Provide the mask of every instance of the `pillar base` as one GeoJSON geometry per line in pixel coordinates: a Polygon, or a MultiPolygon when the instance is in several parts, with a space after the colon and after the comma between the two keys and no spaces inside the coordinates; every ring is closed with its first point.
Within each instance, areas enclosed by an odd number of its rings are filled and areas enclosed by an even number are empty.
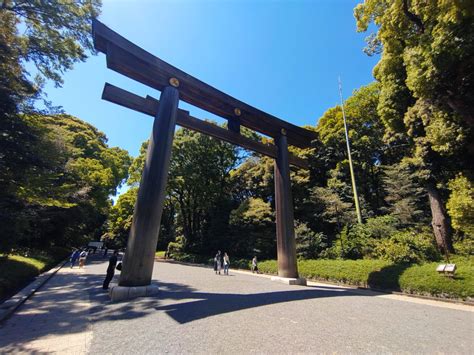
{"type": "Polygon", "coordinates": [[[113,302],[129,300],[140,297],[151,296],[158,294],[159,290],[158,286],[154,285],[141,286],[133,287],[119,286],[115,284],[109,288],[109,296],[113,302]]]}
{"type": "Polygon", "coordinates": [[[289,285],[295,285],[306,286],[307,284],[306,279],[304,278],[289,278],[276,276],[272,276],[274,277],[271,277],[271,281],[273,281],[283,283],[289,285]]]}

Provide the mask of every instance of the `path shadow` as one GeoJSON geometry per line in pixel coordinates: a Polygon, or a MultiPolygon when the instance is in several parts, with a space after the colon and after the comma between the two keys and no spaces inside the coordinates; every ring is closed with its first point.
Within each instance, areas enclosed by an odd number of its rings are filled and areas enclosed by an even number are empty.
{"type": "Polygon", "coordinates": [[[400,263],[398,264],[394,264],[384,267],[378,271],[371,272],[368,277],[368,287],[375,289],[379,289],[395,291],[401,291],[399,280],[404,271],[411,266],[405,263],[400,263]]]}
{"type": "Polygon", "coordinates": [[[164,311],[176,321],[182,324],[209,317],[216,315],[239,311],[258,307],[281,303],[320,298],[348,296],[361,296],[349,289],[344,289],[333,287],[318,287],[312,288],[302,287],[298,287],[293,290],[278,291],[249,294],[225,294],[217,293],[197,292],[184,285],[180,285],[167,283],[160,283],[160,299],[170,299],[177,300],[192,299],[188,302],[179,302],[169,305],[158,306],[155,309],[159,311],[164,311]]]}

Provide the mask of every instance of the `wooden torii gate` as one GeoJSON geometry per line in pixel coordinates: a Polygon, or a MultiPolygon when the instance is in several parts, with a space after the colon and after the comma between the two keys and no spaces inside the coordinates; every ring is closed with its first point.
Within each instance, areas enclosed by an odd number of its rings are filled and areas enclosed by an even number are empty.
{"type": "Polygon", "coordinates": [[[315,133],[277,118],[240,101],[176,68],[144,50],[113,31],[99,21],[93,20],[93,37],[95,49],[105,54],[108,68],[155,89],[161,91],[160,101],[148,96],[144,98],[107,83],[105,85],[102,98],[109,101],[154,117],[153,128],[148,147],[145,165],[141,180],[130,233],[119,282],[119,286],[137,288],[150,285],[165,195],[165,188],[168,175],[172,144],[176,124],[220,139],[273,158],[276,162],[274,170],[278,269],[279,276],[283,278],[298,278],[294,230],[294,223],[289,164],[302,168],[308,168],[307,161],[289,153],[288,144],[303,148],[310,147],[311,141],[316,138],[315,133]],[[228,129],[222,128],[191,116],[185,111],[178,108],[179,99],[228,120],[228,129]],[[274,138],[275,145],[264,144],[247,138],[240,134],[240,125],[274,138]]]}

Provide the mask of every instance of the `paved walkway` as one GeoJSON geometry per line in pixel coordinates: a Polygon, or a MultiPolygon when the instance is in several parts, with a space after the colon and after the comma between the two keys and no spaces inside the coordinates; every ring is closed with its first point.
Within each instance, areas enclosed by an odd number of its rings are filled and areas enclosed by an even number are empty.
{"type": "Polygon", "coordinates": [[[137,299],[133,302],[109,303],[107,294],[100,289],[106,267],[106,261],[97,257],[91,259],[84,270],[63,268],[34,296],[29,300],[8,320],[0,326],[0,352],[95,354],[110,353],[306,353],[423,353],[469,354],[474,352],[474,307],[376,293],[314,283],[308,287],[288,286],[270,281],[267,277],[235,272],[228,276],[218,276],[210,269],[166,263],[156,263],[154,274],[161,291],[158,297],[137,299]]]}

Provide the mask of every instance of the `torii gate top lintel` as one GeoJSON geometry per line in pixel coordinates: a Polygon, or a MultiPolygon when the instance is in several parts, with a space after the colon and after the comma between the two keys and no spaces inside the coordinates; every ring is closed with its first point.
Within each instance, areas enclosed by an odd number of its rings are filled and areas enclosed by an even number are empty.
{"type": "Polygon", "coordinates": [[[162,91],[165,87],[179,85],[180,99],[190,104],[229,120],[229,127],[233,124],[241,125],[274,138],[280,137],[281,132],[285,132],[289,144],[302,148],[309,148],[312,140],[316,138],[315,132],[300,127],[270,115],[230,96],[184,72],[146,51],[110,29],[98,20],[93,20],[93,37],[95,49],[107,55],[107,67],[155,89],[162,91]]]}

